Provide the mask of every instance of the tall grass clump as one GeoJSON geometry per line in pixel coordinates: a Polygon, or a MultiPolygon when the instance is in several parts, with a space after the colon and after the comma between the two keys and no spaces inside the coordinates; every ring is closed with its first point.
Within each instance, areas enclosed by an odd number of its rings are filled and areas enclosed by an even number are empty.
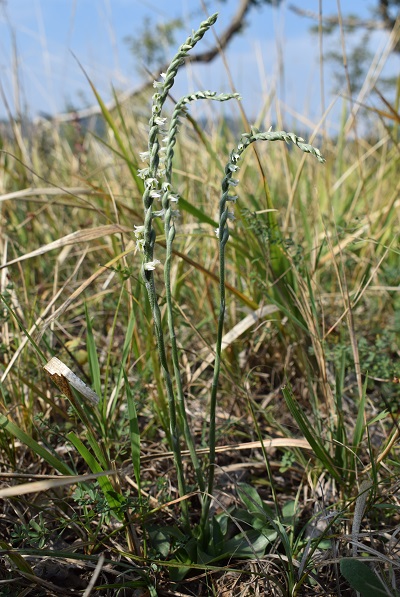
{"type": "Polygon", "coordinates": [[[75,122],[65,128],[44,129],[25,147],[23,137],[5,139],[1,153],[1,347],[0,450],[5,486],[0,489],[5,514],[0,520],[0,584],[22,593],[55,594],[60,587],[59,565],[68,595],[191,594],[344,595],[398,594],[398,463],[395,450],[398,441],[395,320],[398,249],[395,225],[399,191],[393,181],[398,161],[397,128],[389,128],[382,139],[346,142],[346,111],[337,139],[326,139],[323,153],[294,133],[242,124],[248,131],[238,136],[238,122],[208,123],[208,132],[188,112],[195,101],[220,102],[240,100],[238,93],[192,92],[168,107],[178,69],[217,19],[214,14],[187,38],[143,104],[152,106],[149,123],[118,103],[110,111],[89,80],[103,117],[102,132],[84,133],[75,122]]]}

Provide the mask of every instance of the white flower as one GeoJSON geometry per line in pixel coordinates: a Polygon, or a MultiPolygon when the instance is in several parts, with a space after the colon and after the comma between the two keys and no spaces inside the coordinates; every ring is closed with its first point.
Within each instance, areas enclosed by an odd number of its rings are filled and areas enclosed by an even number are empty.
{"type": "Polygon", "coordinates": [[[138,176],[143,179],[144,179],[148,176],[149,172],[149,168],[145,168],[143,169],[139,169],[138,172],[138,176]]]}
{"type": "Polygon", "coordinates": [[[147,178],[145,181],[146,188],[147,187],[152,187],[152,186],[157,184],[157,182],[158,182],[156,178],[147,178]]]}
{"type": "Polygon", "coordinates": [[[167,119],[163,117],[156,117],[154,121],[156,125],[161,126],[163,126],[166,122],[167,119]]]}
{"type": "Polygon", "coordinates": [[[166,181],[162,183],[162,190],[165,191],[169,190],[171,186],[172,185],[168,182],[166,181]]]}
{"type": "Polygon", "coordinates": [[[238,179],[234,179],[230,178],[231,179],[227,179],[229,180],[227,181],[229,185],[233,186],[237,186],[239,184],[239,180],[238,179]]]}
{"type": "Polygon", "coordinates": [[[163,88],[164,87],[164,83],[163,82],[153,81],[153,87],[159,89],[163,88]]]}
{"type": "Polygon", "coordinates": [[[217,237],[218,239],[220,235],[220,229],[218,228],[215,229],[215,233],[217,237]]]}
{"type": "Polygon", "coordinates": [[[235,172],[239,170],[239,166],[238,166],[235,164],[230,164],[229,163],[228,168],[231,172],[235,172]]]}
{"type": "Polygon", "coordinates": [[[143,266],[145,271],[151,271],[155,270],[156,266],[160,264],[160,261],[156,259],[154,260],[146,263],[145,262],[143,266]]]}
{"type": "Polygon", "coordinates": [[[146,152],[141,152],[140,151],[139,156],[142,161],[146,161],[148,160],[150,156],[149,151],[144,151],[146,152]]]}
{"type": "Polygon", "coordinates": [[[172,194],[170,194],[169,193],[168,198],[170,202],[174,202],[177,203],[179,200],[180,199],[176,196],[172,194]]]}
{"type": "Polygon", "coordinates": [[[236,219],[234,213],[229,211],[227,213],[227,218],[232,221],[234,221],[236,219]]]}
{"type": "Polygon", "coordinates": [[[161,195],[157,190],[153,189],[150,192],[150,197],[154,199],[157,199],[161,197],[161,195]]]}
{"type": "Polygon", "coordinates": [[[135,231],[134,229],[134,233],[136,237],[136,238],[140,238],[143,234],[145,229],[144,225],[138,225],[140,226],[134,225],[135,231]]]}
{"type": "Polygon", "coordinates": [[[226,199],[228,201],[232,201],[230,202],[236,203],[236,202],[238,198],[238,196],[236,195],[228,195],[226,199]]]}
{"type": "Polygon", "coordinates": [[[163,72],[161,73],[160,74],[161,78],[165,80],[166,76],[166,74],[167,73],[163,72]]]}
{"type": "Polygon", "coordinates": [[[138,251],[143,252],[144,250],[144,246],[145,242],[144,239],[138,239],[136,242],[136,247],[138,251]]]}
{"type": "Polygon", "coordinates": [[[157,211],[153,211],[152,213],[152,217],[159,217],[163,218],[165,214],[165,210],[164,208],[162,209],[157,211]]]}

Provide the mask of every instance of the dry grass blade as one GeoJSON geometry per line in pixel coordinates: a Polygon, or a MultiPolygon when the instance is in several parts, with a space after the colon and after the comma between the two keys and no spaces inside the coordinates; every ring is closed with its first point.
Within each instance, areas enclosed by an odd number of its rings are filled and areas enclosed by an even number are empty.
{"type": "MultiPolygon", "coordinates": [[[[63,194],[63,190],[58,188],[53,188],[43,187],[39,188],[32,187],[23,189],[4,194],[0,196],[0,203],[11,200],[20,199],[29,199],[36,196],[41,195],[50,196],[59,195],[63,194]]],[[[69,195],[92,194],[94,193],[92,189],[89,189],[85,187],[70,187],[64,191],[64,193],[69,195]]]]}
{"type": "MultiPolygon", "coordinates": [[[[246,331],[256,323],[268,315],[279,311],[279,308],[273,305],[266,305],[256,310],[248,315],[223,336],[221,350],[224,350],[242,335],[246,331]]],[[[212,364],[215,359],[215,352],[213,350],[204,358],[202,363],[190,378],[191,383],[195,382],[202,373],[206,370],[208,366],[212,364]]]]}
{"type": "Polygon", "coordinates": [[[100,399],[96,393],[89,387],[77,376],[61,361],[57,357],[53,357],[44,367],[44,368],[54,382],[59,388],[68,398],[72,398],[72,393],[70,387],[71,386],[92,403],[97,406],[99,403],[100,399]]]}
{"type": "MultiPolygon", "coordinates": [[[[237,444],[218,446],[215,449],[216,453],[223,453],[231,451],[239,451],[265,448],[263,449],[290,448],[296,448],[313,451],[309,443],[306,439],[298,438],[277,438],[269,439],[269,438],[262,441],[256,441],[237,444]]],[[[141,463],[150,462],[159,459],[173,458],[173,452],[161,452],[141,457],[141,463]]],[[[202,449],[197,449],[196,453],[200,455],[204,455],[208,454],[209,450],[207,447],[202,449]]],[[[181,450],[181,456],[189,456],[189,450],[181,450]]]]}
{"type": "MultiPolygon", "coordinates": [[[[52,308],[58,298],[68,285],[71,280],[79,269],[84,257],[83,255],[78,261],[71,276],[66,281],[48,303],[46,307],[39,317],[37,318],[32,327],[28,330],[28,334],[23,337],[17,349],[11,358],[0,379],[0,382],[3,383],[28,342],[33,333],[38,330],[40,324],[43,323],[45,317],[52,308]]],[[[7,272],[4,268],[2,272],[7,272]]]]}
{"type": "Polygon", "coordinates": [[[0,489],[0,498],[3,499],[11,497],[26,495],[33,493],[37,493],[64,486],[73,485],[79,483],[83,483],[105,476],[116,475],[117,471],[110,470],[105,472],[82,475],[61,476],[56,479],[52,478],[47,480],[37,481],[0,489]]]}
{"type": "Polygon", "coordinates": [[[39,332],[39,336],[42,336],[49,325],[64,313],[69,306],[82,294],[87,287],[101,275],[121,260],[122,258],[136,250],[135,243],[131,240],[127,246],[126,250],[109,261],[105,265],[100,267],[74,291],[62,305],[55,311],[51,315],[43,324],[39,332]]]}
{"type": "Polygon", "coordinates": [[[24,254],[17,258],[1,265],[0,268],[4,268],[28,259],[42,255],[50,251],[79,243],[89,242],[106,236],[118,233],[127,233],[131,231],[131,229],[124,226],[114,224],[101,226],[95,228],[79,230],[65,236],[35,250],[24,254]]]}

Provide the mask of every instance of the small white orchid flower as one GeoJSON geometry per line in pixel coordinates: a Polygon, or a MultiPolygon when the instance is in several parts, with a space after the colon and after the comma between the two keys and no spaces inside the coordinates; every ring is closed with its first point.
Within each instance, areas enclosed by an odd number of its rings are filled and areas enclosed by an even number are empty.
{"type": "Polygon", "coordinates": [[[134,225],[135,231],[134,229],[134,233],[136,237],[136,238],[140,238],[143,234],[145,229],[144,225],[138,225],[140,226],[134,225]]]}
{"type": "Polygon", "coordinates": [[[154,260],[143,264],[145,265],[143,266],[145,271],[151,271],[155,270],[156,266],[160,264],[161,262],[157,259],[154,260]]]}
{"type": "Polygon", "coordinates": [[[166,123],[167,119],[164,117],[156,117],[154,121],[156,125],[161,126],[162,126],[166,123]]]}
{"type": "Polygon", "coordinates": [[[140,237],[136,242],[136,248],[139,252],[143,252],[144,251],[144,247],[145,243],[144,239],[140,239],[140,237]]]}
{"type": "Polygon", "coordinates": [[[138,172],[138,176],[143,179],[144,179],[148,176],[149,172],[149,169],[147,168],[143,168],[145,169],[139,169],[138,172]]]}

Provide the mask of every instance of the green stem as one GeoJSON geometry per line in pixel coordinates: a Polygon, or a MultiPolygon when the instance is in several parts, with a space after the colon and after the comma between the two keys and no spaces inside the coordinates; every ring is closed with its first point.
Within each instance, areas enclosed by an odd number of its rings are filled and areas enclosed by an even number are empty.
{"type": "Polygon", "coordinates": [[[321,163],[325,162],[318,149],[304,143],[303,139],[294,134],[283,131],[270,131],[263,133],[253,128],[250,133],[243,134],[237,148],[231,152],[229,161],[225,168],[225,174],[222,184],[222,195],[220,200],[219,217],[219,228],[216,232],[220,240],[219,247],[220,282],[220,309],[219,313],[214,371],[210,402],[209,457],[209,471],[207,496],[204,501],[200,525],[200,536],[204,542],[207,538],[207,519],[214,489],[215,467],[216,419],[217,393],[221,362],[221,352],[225,311],[225,247],[229,237],[228,219],[233,219],[233,214],[227,209],[228,202],[235,202],[238,197],[229,195],[230,186],[236,187],[239,181],[232,178],[233,173],[239,170],[237,163],[245,150],[250,144],[258,140],[274,141],[281,140],[295,144],[304,152],[313,154],[321,163]]]}
{"type": "Polygon", "coordinates": [[[206,486],[199,459],[196,452],[195,442],[190,427],[187,415],[179,362],[179,354],[177,344],[173,312],[173,304],[171,288],[171,264],[173,243],[175,236],[175,227],[173,222],[174,214],[172,208],[171,197],[176,200],[171,191],[172,169],[172,164],[180,116],[185,113],[185,106],[190,102],[201,99],[210,99],[218,101],[224,101],[234,98],[238,98],[238,94],[218,94],[207,91],[200,91],[184,97],[176,104],[168,131],[166,153],[164,193],[163,192],[162,204],[164,211],[164,223],[166,242],[166,257],[164,275],[168,324],[177,397],[177,409],[180,423],[191,458],[200,491],[204,494],[206,486]]]}
{"type": "MultiPolygon", "coordinates": [[[[154,282],[154,277],[151,271],[147,271],[142,268],[142,274],[146,287],[153,315],[154,325],[158,352],[164,380],[166,386],[169,412],[171,443],[171,448],[174,455],[174,460],[177,472],[178,488],[180,496],[183,497],[186,493],[186,487],[184,479],[184,474],[181,455],[180,442],[180,432],[176,414],[175,400],[172,382],[169,371],[165,348],[164,337],[162,329],[161,314],[157,300],[154,282]]],[[[189,520],[188,505],[186,500],[183,500],[181,505],[184,522],[188,530],[190,527],[189,520]]]]}

